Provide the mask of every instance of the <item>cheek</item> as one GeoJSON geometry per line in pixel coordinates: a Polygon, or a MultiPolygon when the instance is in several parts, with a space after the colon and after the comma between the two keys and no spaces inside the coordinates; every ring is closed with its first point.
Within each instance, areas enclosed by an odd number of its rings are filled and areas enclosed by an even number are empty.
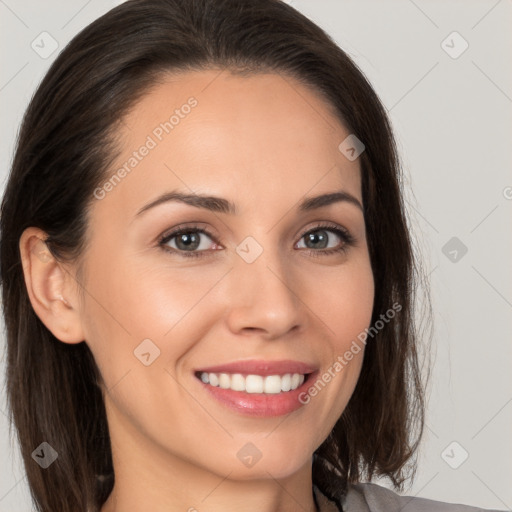
{"type": "Polygon", "coordinates": [[[327,275],[316,274],[316,288],[309,282],[308,307],[322,320],[321,325],[326,334],[323,357],[322,371],[311,384],[308,392],[312,404],[322,409],[324,415],[329,418],[326,424],[331,428],[344,410],[356,386],[362,365],[365,351],[364,334],[370,324],[373,310],[374,290],[373,273],[368,259],[362,258],[327,275]]]}
{"type": "Polygon", "coordinates": [[[198,340],[208,332],[207,318],[215,316],[215,304],[207,294],[225,273],[222,269],[202,270],[170,268],[140,263],[135,259],[126,264],[127,260],[119,258],[117,266],[97,264],[91,257],[91,268],[96,268],[87,284],[87,299],[83,314],[87,342],[90,346],[107,386],[112,385],[131,368],[141,366],[140,355],[150,352],[149,358],[162,368],[170,368],[198,340]]]}
{"type": "Polygon", "coordinates": [[[339,353],[345,350],[357,336],[366,329],[371,321],[373,308],[374,292],[374,284],[373,275],[368,258],[362,258],[335,270],[316,272],[306,285],[308,290],[306,297],[308,306],[322,321],[333,348],[339,353]]]}

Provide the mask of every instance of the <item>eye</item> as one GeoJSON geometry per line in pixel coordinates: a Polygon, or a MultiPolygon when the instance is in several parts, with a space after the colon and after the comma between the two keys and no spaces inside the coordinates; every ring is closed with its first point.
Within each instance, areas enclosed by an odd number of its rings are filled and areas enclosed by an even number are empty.
{"type": "MultiPolygon", "coordinates": [[[[212,241],[213,237],[206,229],[195,226],[178,228],[170,233],[165,235],[160,239],[159,244],[166,250],[172,252],[177,252],[181,255],[187,257],[195,257],[200,256],[211,248],[212,243],[208,243],[208,238],[212,241]]],[[[218,247],[217,243],[213,242],[214,249],[218,247]]]]}
{"type": "Polygon", "coordinates": [[[347,251],[349,247],[353,245],[354,239],[347,230],[336,225],[320,225],[302,234],[301,239],[305,239],[306,249],[309,249],[310,254],[315,256],[326,255],[347,251]]]}

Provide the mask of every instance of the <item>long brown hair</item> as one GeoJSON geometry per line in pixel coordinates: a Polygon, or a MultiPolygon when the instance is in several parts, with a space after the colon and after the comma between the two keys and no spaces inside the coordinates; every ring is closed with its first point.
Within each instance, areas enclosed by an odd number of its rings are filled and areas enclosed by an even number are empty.
{"type": "Polygon", "coordinates": [[[351,400],[329,436],[316,451],[313,460],[313,482],[329,497],[339,500],[349,483],[386,475],[399,490],[415,470],[415,453],[423,433],[425,393],[418,361],[419,330],[413,314],[418,273],[404,209],[401,171],[390,124],[384,107],[360,70],[323,30],[287,4],[277,0],[130,0],[108,12],[81,31],[55,60],[30,102],[23,120],[1,208],[1,279],[7,338],[7,394],[9,410],[20,443],[28,481],[37,510],[48,512],[98,511],[110,493],[114,479],[108,428],[97,367],[86,342],[74,345],[59,342],[38,318],[31,306],[24,281],[18,243],[24,229],[33,225],[48,233],[47,245],[57,259],[78,262],[87,242],[87,213],[96,187],[103,181],[116,154],[115,127],[135,102],[166,72],[219,68],[243,73],[274,72],[295,78],[321,94],[334,109],[343,125],[366,145],[360,157],[365,222],[375,286],[372,326],[394,303],[401,305],[393,320],[368,339],[361,374],[351,400]],[[30,453],[45,440],[58,452],[58,458],[47,470],[34,463],[30,453]]]}

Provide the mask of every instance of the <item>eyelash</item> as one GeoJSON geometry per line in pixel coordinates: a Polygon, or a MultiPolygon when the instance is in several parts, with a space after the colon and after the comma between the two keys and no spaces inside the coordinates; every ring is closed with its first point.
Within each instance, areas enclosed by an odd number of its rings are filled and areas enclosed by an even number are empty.
{"type": "MultiPolygon", "coordinates": [[[[338,253],[345,253],[350,247],[354,245],[355,239],[346,229],[336,225],[326,223],[317,226],[302,233],[299,240],[311,233],[324,230],[335,233],[342,241],[342,245],[336,248],[315,250],[316,249],[306,249],[312,257],[326,256],[338,253]]],[[[183,251],[170,248],[166,245],[170,240],[183,234],[197,233],[201,233],[206,235],[216,243],[218,243],[215,239],[214,235],[207,230],[198,226],[193,226],[182,227],[160,237],[158,244],[161,248],[167,252],[177,253],[181,256],[186,257],[202,257],[209,251],[183,251]]]]}

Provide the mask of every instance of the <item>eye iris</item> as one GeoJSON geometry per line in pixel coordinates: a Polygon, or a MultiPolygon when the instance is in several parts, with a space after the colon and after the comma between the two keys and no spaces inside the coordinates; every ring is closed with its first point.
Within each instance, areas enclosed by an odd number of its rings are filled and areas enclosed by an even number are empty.
{"type": "MultiPolygon", "coordinates": [[[[315,231],[317,232],[312,232],[307,235],[307,240],[306,245],[310,242],[314,243],[315,244],[319,242],[324,242],[324,244],[320,248],[324,248],[327,246],[328,238],[326,231],[315,231]]],[[[318,248],[320,247],[317,245],[313,245],[312,249],[313,248],[318,248]]]]}
{"type": "Polygon", "coordinates": [[[176,244],[179,249],[190,250],[196,249],[199,245],[200,239],[199,241],[200,235],[197,233],[190,232],[192,233],[183,233],[176,238],[176,244]]]}

